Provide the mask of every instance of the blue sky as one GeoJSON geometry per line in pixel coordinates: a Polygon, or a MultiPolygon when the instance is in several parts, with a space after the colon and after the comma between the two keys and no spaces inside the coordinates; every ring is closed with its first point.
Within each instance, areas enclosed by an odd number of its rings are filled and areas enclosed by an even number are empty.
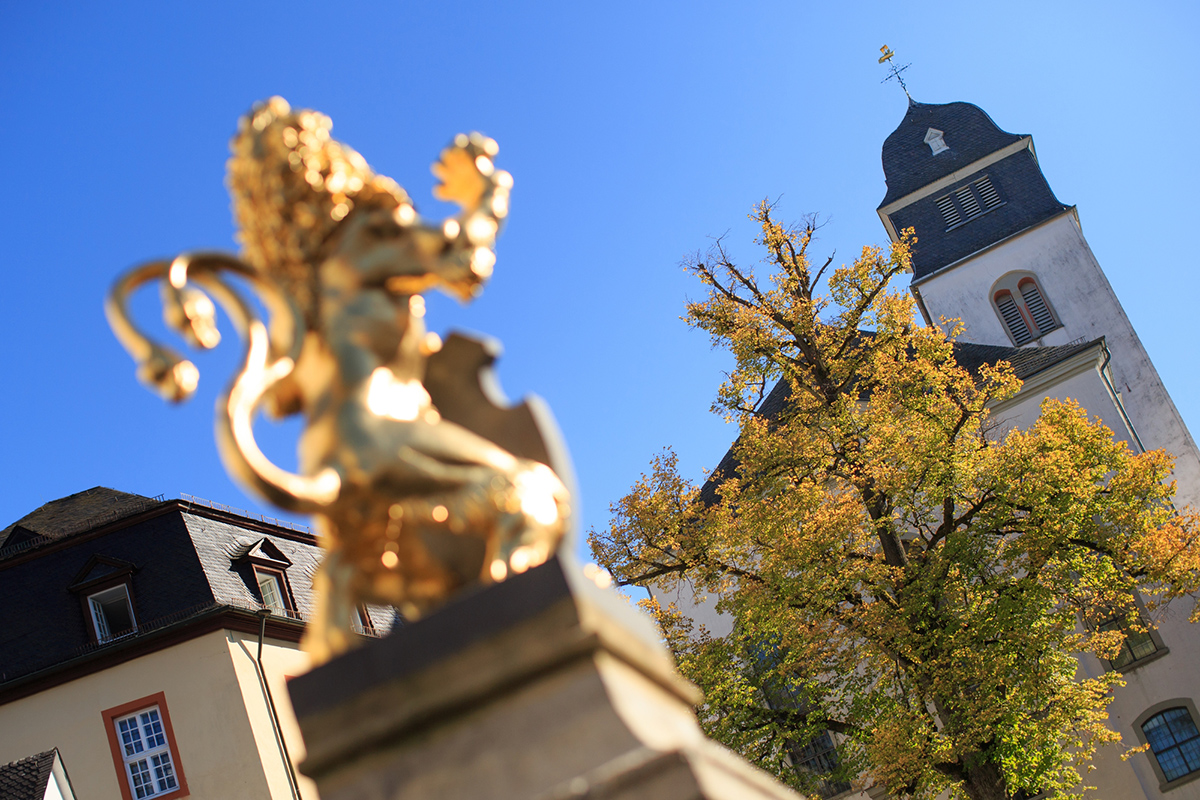
{"type": "MultiPolygon", "coordinates": [[[[1042,168],[1061,201],[1078,205],[1085,234],[1187,422],[1200,426],[1200,388],[1193,340],[1199,284],[1193,222],[1200,108],[1195,40],[1200,14],[1194,3],[764,3],[306,3],[134,3],[81,5],[9,2],[0,7],[0,152],[8,154],[0,210],[5,290],[0,295],[0,435],[4,451],[0,528],[48,501],[98,484],[149,495],[186,493],[235,506],[271,512],[232,484],[219,464],[212,436],[212,405],[238,357],[231,334],[217,353],[198,356],[202,390],[188,405],[170,408],[135,382],[133,368],[102,320],[101,301],[113,277],[134,263],[191,249],[233,249],[233,229],[223,179],[228,137],[252,102],[275,94],[332,116],[335,134],[408,189],[428,216],[448,213],[429,199],[429,165],[455,132],[478,129],[500,141],[499,165],[515,175],[511,220],[500,238],[495,276],[480,299],[465,308],[445,298],[430,302],[430,329],[468,328],[500,338],[506,349],[498,374],[510,398],[536,391],[550,403],[568,440],[580,485],[583,529],[605,524],[608,509],[665,444],[677,448],[684,473],[699,478],[726,450],[734,431],[707,411],[728,360],[679,320],[686,299],[702,293],[678,262],[723,233],[743,261],[757,260],[746,212],[762,197],[777,198],[784,219],[815,211],[829,219],[815,252],[850,261],[862,245],[887,241],[875,209],[885,192],[879,147],[904,114],[906,99],[875,61],[881,44],[895,48],[914,97],[923,102],[974,101],[1007,131],[1033,134],[1042,168]]],[[[273,456],[288,462],[297,426],[261,431],[273,456]]],[[[138,306],[153,317],[155,297],[138,306]]]]}

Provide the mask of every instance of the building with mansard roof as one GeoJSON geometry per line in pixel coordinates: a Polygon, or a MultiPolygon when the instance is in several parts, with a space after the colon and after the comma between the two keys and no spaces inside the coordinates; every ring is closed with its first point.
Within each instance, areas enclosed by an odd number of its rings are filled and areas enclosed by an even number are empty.
{"type": "MultiPolygon", "coordinates": [[[[99,487],[48,503],[0,531],[0,763],[23,763],[30,754],[56,751],[56,763],[70,771],[75,793],[90,800],[131,800],[184,797],[316,800],[315,788],[293,768],[303,755],[303,745],[287,699],[286,679],[308,670],[308,659],[297,647],[312,601],[312,576],[322,552],[309,530],[198,501],[153,499],[99,487]]],[[[382,632],[393,624],[390,610],[363,607],[355,623],[366,636],[382,632]]]]}
{"type": "MultiPolygon", "coordinates": [[[[969,103],[928,104],[911,102],[902,121],[883,144],[882,159],[887,191],[877,211],[891,239],[911,227],[917,236],[910,289],[927,324],[960,319],[965,327],[954,349],[960,363],[973,370],[985,363],[1009,361],[1023,384],[1019,393],[991,410],[1001,430],[1031,426],[1045,398],[1074,399],[1137,451],[1162,448],[1176,456],[1177,502],[1200,507],[1200,452],[1085,238],[1078,209],[1058,200],[1041,170],[1031,136],[1004,132],[981,108],[969,103]]],[[[1101,787],[1103,798],[1200,800],[1200,668],[1200,630],[1187,622],[1194,601],[1178,600],[1155,613],[1151,633],[1126,632],[1126,645],[1113,663],[1085,654],[1079,657],[1081,673],[1095,677],[1109,670],[1120,670],[1126,681],[1109,708],[1109,726],[1121,735],[1124,746],[1101,750],[1087,783],[1101,787]],[[1122,761],[1121,751],[1144,744],[1146,751],[1122,761]]],[[[717,637],[730,633],[732,621],[714,612],[712,598],[689,597],[686,591],[667,597],[717,637]]],[[[832,735],[792,753],[799,768],[826,773],[835,759],[832,735]]],[[[825,782],[824,797],[884,798],[881,788],[856,793],[848,784],[825,782]]],[[[715,500],[717,483],[737,465],[728,453],[701,492],[703,497],[715,500]]],[[[787,401],[787,386],[777,385],[762,402],[761,412],[778,411],[787,401]]]]}

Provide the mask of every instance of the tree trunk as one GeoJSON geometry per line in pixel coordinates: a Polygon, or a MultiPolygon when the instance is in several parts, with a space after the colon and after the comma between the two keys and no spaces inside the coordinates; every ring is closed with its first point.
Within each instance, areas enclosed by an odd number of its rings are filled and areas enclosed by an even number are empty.
{"type": "Polygon", "coordinates": [[[1009,796],[1006,790],[1005,782],[999,771],[993,763],[984,761],[966,770],[967,778],[963,784],[964,789],[971,800],[1009,800],[1009,796]]]}

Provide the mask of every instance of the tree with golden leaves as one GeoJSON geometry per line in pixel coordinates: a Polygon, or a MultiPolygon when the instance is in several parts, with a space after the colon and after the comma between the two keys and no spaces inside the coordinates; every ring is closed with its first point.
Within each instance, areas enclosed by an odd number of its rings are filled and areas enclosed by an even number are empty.
{"type": "Polygon", "coordinates": [[[706,692],[701,718],[709,734],[801,789],[813,790],[815,781],[876,781],[896,797],[932,798],[944,791],[974,800],[996,800],[1044,791],[1049,798],[1079,797],[1094,748],[1120,738],[1105,726],[1106,706],[1120,674],[1077,680],[1077,653],[1115,658],[1124,634],[1098,631],[1097,622],[1115,617],[1134,630],[1143,625],[1134,597],[1153,605],[1200,589],[1200,524],[1172,506],[1171,457],[1162,451],[1135,454],[1077,405],[1047,400],[1037,423],[1024,431],[1001,431],[989,420],[989,410],[1021,387],[1008,363],[985,365],[974,374],[955,362],[952,331],[916,323],[913,301],[892,282],[910,269],[911,230],[887,251],[868,247],[851,266],[814,268],[807,255],[816,225],[782,226],[765,202],[755,209],[767,274],[736,265],[722,243],[684,264],[708,289],[704,300],[687,305],[687,320],[733,354],[735,366],[720,387],[714,409],[739,426],[732,467],[712,475],[707,491],[683,478],[669,449],[613,508],[609,529],[589,535],[594,557],[624,585],[651,586],[656,597],[674,596],[679,587],[717,599],[717,609],[733,619],[733,633],[715,638],[669,606],[647,600],[686,675],[706,692]],[[825,776],[793,768],[828,731],[837,742],[837,770],[825,776]],[[775,383],[785,402],[761,402],[775,383]]]}

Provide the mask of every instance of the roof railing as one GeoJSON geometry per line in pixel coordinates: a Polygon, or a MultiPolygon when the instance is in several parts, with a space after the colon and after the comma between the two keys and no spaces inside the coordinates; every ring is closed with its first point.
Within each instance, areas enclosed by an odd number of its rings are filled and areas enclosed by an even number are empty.
{"type": "Polygon", "coordinates": [[[246,518],[258,520],[264,523],[295,531],[314,535],[313,530],[307,525],[301,524],[209,500],[181,492],[179,497],[191,506],[193,505],[232,514],[246,518]]]}
{"type": "MultiPolygon", "coordinates": [[[[140,498],[145,502],[131,502],[118,508],[100,512],[87,519],[86,527],[75,532],[80,533],[98,528],[112,521],[139,513],[164,501],[166,495],[160,494],[153,497],[140,498]]],[[[47,536],[40,533],[34,537],[16,544],[0,548],[0,560],[43,544],[58,541],[61,537],[47,536]]]]}

